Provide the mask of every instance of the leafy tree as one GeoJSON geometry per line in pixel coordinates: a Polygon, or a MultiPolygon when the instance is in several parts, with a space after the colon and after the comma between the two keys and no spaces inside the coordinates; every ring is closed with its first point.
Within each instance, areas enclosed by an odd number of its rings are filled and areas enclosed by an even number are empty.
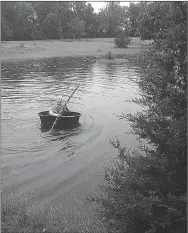
{"type": "Polygon", "coordinates": [[[6,21],[7,22],[7,26],[13,31],[15,41],[16,40],[26,40],[31,39],[31,36],[32,30],[35,22],[36,16],[37,18],[36,13],[31,4],[27,2],[2,2],[2,15],[6,21]]]}
{"type": "Polygon", "coordinates": [[[133,36],[138,36],[138,30],[139,28],[138,19],[140,11],[140,4],[136,3],[130,3],[128,10],[128,15],[130,23],[130,29],[131,27],[130,35],[133,36]]]}
{"type": "Polygon", "coordinates": [[[90,36],[94,35],[96,27],[95,25],[96,17],[94,13],[94,11],[90,4],[86,4],[86,2],[35,2],[34,1],[33,6],[36,11],[38,15],[38,21],[41,28],[43,28],[43,23],[46,18],[48,14],[53,13],[56,15],[61,22],[62,31],[63,31],[62,37],[65,38],[69,38],[69,37],[73,38],[76,36],[80,37],[81,36],[86,34],[90,36]],[[84,32],[81,31],[80,35],[76,35],[79,33],[75,33],[75,27],[74,29],[75,21],[74,23],[75,19],[79,19],[78,25],[81,30],[83,30],[84,22],[85,22],[84,32]]]}
{"type": "Polygon", "coordinates": [[[153,26],[155,18],[150,17],[151,4],[153,3],[149,2],[141,2],[139,5],[139,13],[137,21],[138,21],[138,28],[139,36],[142,40],[151,39],[152,39],[153,29],[154,29],[153,26]]]}
{"type": "Polygon", "coordinates": [[[116,31],[116,36],[115,41],[114,41],[117,46],[117,47],[122,48],[127,48],[131,41],[130,34],[130,28],[129,21],[127,20],[123,20],[125,21],[121,24],[119,26],[116,31]]]}
{"type": "Polygon", "coordinates": [[[86,6],[87,8],[86,2],[81,1],[79,2],[72,2],[72,7],[75,17],[78,16],[81,20],[85,20],[85,14],[86,6]]]}
{"type": "Polygon", "coordinates": [[[70,24],[71,28],[71,32],[72,38],[80,38],[85,36],[85,30],[84,32],[85,27],[85,23],[82,19],[81,21],[80,19],[78,16],[76,17],[72,20],[70,24]]]}
{"type": "Polygon", "coordinates": [[[119,2],[108,2],[105,8],[99,12],[99,25],[98,30],[101,31],[101,30],[105,33],[106,33],[108,37],[114,37],[116,34],[117,26],[120,25],[123,20],[125,16],[125,8],[120,6],[119,2]]]}
{"type": "Polygon", "coordinates": [[[62,33],[61,21],[58,19],[57,15],[53,13],[49,13],[46,18],[43,22],[43,31],[46,37],[46,38],[51,39],[61,39],[62,33]]]}
{"type": "MultiPolygon", "coordinates": [[[[38,22],[40,27],[43,31],[43,26],[44,22],[49,14],[52,13],[56,15],[60,24],[59,26],[61,26],[63,33],[61,36],[63,37],[61,38],[65,38],[69,37],[70,23],[72,19],[73,18],[75,17],[74,13],[72,9],[72,2],[62,2],[56,1],[58,2],[33,2],[34,10],[35,8],[38,15],[38,22]]],[[[46,32],[43,34],[47,35],[46,32]]],[[[49,36],[48,34],[48,36],[47,39],[49,36]]]]}
{"type": "Polygon", "coordinates": [[[46,18],[49,13],[57,13],[55,12],[58,6],[57,3],[59,2],[54,2],[36,1],[35,3],[35,1],[31,3],[33,7],[33,8],[36,12],[37,13],[38,21],[39,24],[43,24],[42,23],[46,18]]]}
{"type": "MultiPolygon", "coordinates": [[[[72,5],[73,11],[75,16],[72,22],[71,23],[72,26],[74,27],[75,23],[74,22],[75,19],[78,19],[79,28],[80,26],[82,30],[84,26],[84,32],[80,33],[82,34],[78,36],[85,36],[90,37],[94,36],[96,33],[97,26],[96,25],[96,15],[94,12],[94,10],[90,3],[82,2],[73,2],[72,5]]],[[[72,30],[74,31],[76,29],[72,30]]]]}
{"type": "Polygon", "coordinates": [[[89,37],[95,37],[97,34],[97,17],[95,13],[94,12],[94,8],[90,5],[92,4],[88,3],[85,10],[85,19],[84,17],[85,25],[85,32],[88,38],[89,37]]]}
{"type": "MultiPolygon", "coordinates": [[[[17,24],[19,25],[19,30],[17,30],[14,33],[15,37],[16,37],[21,40],[30,40],[34,24],[35,24],[35,20],[37,16],[35,11],[30,3],[26,2],[20,2],[18,5],[17,14],[18,12],[17,24]]],[[[17,29],[18,29],[18,27],[16,27],[17,29]]]]}
{"type": "MultiPolygon", "coordinates": [[[[108,36],[113,37],[116,33],[116,29],[117,25],[121,23],[125,15],[125,8],[121,7],[118,2],[109,2],[104,10],[103,10],[98,14],[94,13],[94,10],[90,3],[84,2],[63,2],[59,1],[51,2],[24,2],[2,2],[2,15],[5,20],[8,27],[4,27],[4,30],[8,30],[8,28],[13,31],[14,36],[14,40],[42,39],[46,38],[46,39],[54,37],[55,38],[83,37],[108,36]],[[78,24],[79,29],[81,29],[81,33],[75,32],[75,25],[78,24]],[[54,32],[52,34],[52,25],[56,20],[54,32]],[[47,24],[49,23],[50,32],[47,34],[47,24]],[[79,19],[79,21],[75,23],[75,19],[79,19]],[[63,33],[59,33],[62,29],[63,33]]],[[[4,34],[9,34],[8,32],[4,34]]]]}
{"type": "Polygon", "coordinates": [[[6,36],[9,35],[9,30],[12,30],[13,34],[14,34],[13,30],[14,26],[14,21],[17,17],[16,8],[17,3],[15,2],[2,2],[1,5],[2,20],[1,24],[2,28],[1,26],[2,40],[4,36],[4,39],[8,40],[10,38],[6,36]]]}
{"type": "Polygon", "coordinates": [[[161,32],[170,26],[170,21],[168,21],[169,16],[170,17],[168,9],[169,5],[168,2],[164,2],[162,5],[161,2],[142,2],[138,4],[139,10],[140,13],[139,13],[137,21],[138,25],[138,31],[141,38],[142,39],[155,39],[157,34],[160,32],[161,32]]]}
{"type": "Polygon", "coordinates": [[[13,38],[13,32],[8,25],[5,19],[2,17],[1,20],[1,40],[4,41],[9,40],[13,38]]]}
{"type": "Polygon", "coordinates": [[[186,170],[187,166],[187,132],[186,128],[187,118],[187,72],[186,68],[187,54],[187,2],[160,2],[157,6],[156,12],[160,12],[166,8],[166,14],[156,16],[158,24],[161,16],[161,25],[158,25],[159,30],[155,30],[153,34],[154,40],[153,44],[142,54],[144,57],[144,65],[143,72],[138,83],[143,94],[141,98],[134,100],[137,103],[143,105],[144,110],[134,115],[123,115],[122,118],[126,117],[132,124],[133,132],[141,140],[140,151],[132,151],[121,146],[118,140],[112,142],[113,146],[118,150],[117,160],[113,167],[106,170],[105,175],[106,182],[101,188],[102,194],[91,199],[99,204],[99,210],[100,218],[106,224],[108,232],[116,232],[123,233],[127,232],[154,233],[186,233],[186,180],[187,174],[186,170]],[[143,145],[143,138],[148,143],[143,145]],[[164,28],[165,24],[165,29],[161,31],[160,28],[164,28]]]}
{"type": "Polygon", "coordinates": [[[62,38],[69,38],[70,36],[70,32],[71,28],[70,23],[73,17],[74,19],[75,15],[72,9],[72,3],[70,2],[58,2],[57,8],[56,10],[56,14],[61,22],[62,32],[63,30],[62,38]]]}

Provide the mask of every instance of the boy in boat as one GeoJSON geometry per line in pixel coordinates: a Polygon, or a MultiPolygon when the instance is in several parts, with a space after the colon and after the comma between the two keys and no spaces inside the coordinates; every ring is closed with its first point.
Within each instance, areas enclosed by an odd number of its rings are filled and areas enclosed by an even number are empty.
{"type": "Polygon", "coordinates": [[[54,116],[58,116],[59,113],[63,110],[65,112],[70,112],[66,105],[64,107],[64,104],[61,96],[58,96],[56,100],[56,103],[53,107],[49,112],[49,115],[54,116]]]}

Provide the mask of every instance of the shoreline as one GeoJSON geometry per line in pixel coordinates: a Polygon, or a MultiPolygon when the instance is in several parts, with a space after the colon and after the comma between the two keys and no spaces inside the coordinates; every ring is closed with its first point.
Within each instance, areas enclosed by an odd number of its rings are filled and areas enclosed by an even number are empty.
{"type": "Polygon", "coordinates": [[[88,39],[69,41],[64,40],[54,41],[11,41],[1,42],[2,47],[1,48],[1,61],[25,60],[34,59],[40,59],[54,57],[79,57],[83,56],[88,57],[105,57],[109,50],[111,52],[116,56],[119,55],[130,55],[137,54],[141,49],[142,45],[148,45],[151,41],[142,41],[137,38],[132,38],[131,44],[126,48],[116,48],[114,42],[113,38],[98,38],[94,39],[88,39]]]}

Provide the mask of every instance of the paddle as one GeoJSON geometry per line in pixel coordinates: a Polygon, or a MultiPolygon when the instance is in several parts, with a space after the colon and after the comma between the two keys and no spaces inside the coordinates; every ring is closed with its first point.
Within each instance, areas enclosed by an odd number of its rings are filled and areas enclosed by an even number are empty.
{"type": "Polygon", "coordinates": [[[65,103],[61,111],[58,115],[52,126],[51,131],[53,130],[61,116],[63,115],[65,106],[66,106],[69,101],[72,97],[74,93],[75,93],[79,86],[80,85],[78,85],[69,97],[67,101],[65,103]]]}

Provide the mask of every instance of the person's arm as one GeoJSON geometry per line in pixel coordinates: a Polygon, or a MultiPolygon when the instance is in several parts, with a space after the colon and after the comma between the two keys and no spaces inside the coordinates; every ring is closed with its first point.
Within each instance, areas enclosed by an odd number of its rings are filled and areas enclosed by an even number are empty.
{"type": "Polygon", "coordinates": [[[54,116],[58,116],[58,114],[53,112],[51,109],[49,112],[49,115],[54,116]]]}
{"type": "Polygon", "coordinates": [[[54,116],[58,116],[58,112],[57,105],[56,103],[52,108],[51,110],[50,108],[49,115],[54,116]]]}

